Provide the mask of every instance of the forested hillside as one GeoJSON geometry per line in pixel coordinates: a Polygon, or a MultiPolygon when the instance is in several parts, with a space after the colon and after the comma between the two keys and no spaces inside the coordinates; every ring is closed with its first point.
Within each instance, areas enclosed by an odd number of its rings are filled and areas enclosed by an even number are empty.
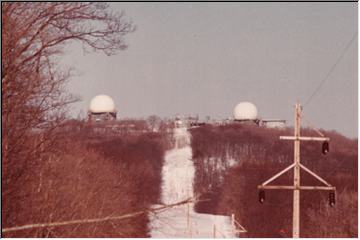
{"type": "MultiPolygon", "coordinates": [[[[293,162],[293,141],[278,140],[280,135],[293,135],[293,129],[270,129],[249,125],[233,124],[225,126],[208,126],[191,129],[192,139],[193,160],[196,168],[195,179],[195,192],[202,194],[203,199],[210,199],[210,201],[200,202],[196,205],[197,211],[202,212],[222,214],[236,214],[236,218],[249,232],[242,237],[292,237],[292,191],[286,190],[266,190],[266,199],[263,205],[259,203],[257,186],[293,162]]],[[[307,142],[301,143],[301,162],[337,188],[337,202],[335,207],[329,207],[328,202],[328,191],[301,191],[301,237],[357,237],[357,140],[351,140],[335,132],[322,132],[330,138],[330,153],[324,156],[321,152],[321,143],[315,142],[307,142]]],[[[301,175],[301,185],[322,185],[307,173],[302,170],[301,175]]],[[[293,170],[273,182],[277,184],[292,185],[293,170]]],[[[308,129],[301,129],[301,135],[314,136],[316,133],[308,129]]]]}
{"type": "MultiPolygon", "coordinates": [[[[17,159],[16,165],[3,164],[3,176],[2,229],[30,224],[63,222],[75,220],[84,220],[83,223],[52,227],[34,228],[5,233],[3,237],[149,237],[148,218],[147,214],[140,214],[134,218],[90,223],[85,220],[118,216],[143,210],[158,202],[160,198],[161,182],[161,171],[165,150],[170,147],[171,143],[168,136],[164,133],[124,134],[120,137],[94,132],[92,127],[80,122],[73,121],[66,124],[59,129],[51,149],[36,152],[32,155],[17,159]]],[[[41,134],[34,134],[31,142],[26,144],[38,144],[41,139],[41,134]]]]}

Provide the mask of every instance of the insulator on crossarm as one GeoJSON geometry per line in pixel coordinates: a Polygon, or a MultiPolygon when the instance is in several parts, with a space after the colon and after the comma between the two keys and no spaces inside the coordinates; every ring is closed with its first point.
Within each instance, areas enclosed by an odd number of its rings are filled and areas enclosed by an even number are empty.
{"type": "Polygon", "coordinates": [[[322,152],[325,156],[329,151],[329,142],[328,141],[324,141],[322,145],[322,152]]]}
{"type": "Polygon", "coordinates": [[[264,190],[260,190],[259,193],[259,201],[261,204],[264,203],[265,199],[265,191],[264,190]]]}
{"type": "Polygon", "coordinates": [[[336,198],[335,191],[331,191],[329,194],[329,205],[332,207],[334,207],[336,202],[336,198]]]}

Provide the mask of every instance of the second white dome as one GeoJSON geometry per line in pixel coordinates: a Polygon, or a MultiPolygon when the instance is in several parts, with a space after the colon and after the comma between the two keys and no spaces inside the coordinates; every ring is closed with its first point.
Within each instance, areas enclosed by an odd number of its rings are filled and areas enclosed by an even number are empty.
{"type": "Polygon", "coordinates": [[[112,112],[116,112],[114,100],[109,96],[105,95],[97,95],[91,100],[89,110],[93,113],[99,113],[112,112]]]}
{"type": "Polygon", "coordinates": [[[258,112],[256,107],[253,103],[249,102],[240,102],[239,105],[238,103],[234,109],[233,113],[235,120],[256,120],[258,112]]]}

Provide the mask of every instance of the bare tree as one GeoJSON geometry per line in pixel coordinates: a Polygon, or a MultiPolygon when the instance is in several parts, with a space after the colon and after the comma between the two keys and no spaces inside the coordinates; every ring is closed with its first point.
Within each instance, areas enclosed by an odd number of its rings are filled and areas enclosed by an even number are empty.
{"type": "MultiPolygon", "coordinates": [[[[65,117],[67,105],[78,99],[65,91],[65,84],[71,75],[71,69],[64,69],[59,66],[59,59],[62,55],[64,46],[70,42],[78,41],[83,45],[85,50],[98,50],[110,55],[126,48],[124,37],[135,30],[133,23],[125,18],[123,12],[119,13],[112,12],[106,3],[70,2],[4,2],[2,6],[2,67],[1,71],[2,89],[2,181],[5,190],[1,192],[6,204],[12,201],[4,196],[17,189],[13,186],[21,186],[17,179],[21,178],[23,182],[30,175],[34,164],[38,164],[45,155],[44,152],[53,151],[54,140],[58,138],[57,128],[65,117]]],[[[7,207],[3,205],[3,211],[10,211],[7,207]]]]}
{"type": "Polygon", "coordinates": [[[149,127],[152,130],[150,131],[155,131],[159,130],[161,122],[162,121],[161,118],[155,115],[152,115],[147,118],[147,123],[149,127]]]}
{"type": "Polygon", "coordinates": [[[70,69],[61,69],[58,64],[58,60],[66,43],[73,41],[80,41],[86,50],[99,50],[109,55],[126,48],[124,40],[125,35],[135,30],[134,24],[124,18],[124,13],[113,13],[107,4],[101,3],[66,3],[62,2],[58,3],[23,3],[2,3],[2,83],[2,120],[3,154],[8,161],[12,153],[18,153],[25,150],[24,146],[30,131],[37,128],[54,129],[59,121],[64,115],[64,107],[77,99],[65,92],[64,84],[71,75],[70,69]]]}

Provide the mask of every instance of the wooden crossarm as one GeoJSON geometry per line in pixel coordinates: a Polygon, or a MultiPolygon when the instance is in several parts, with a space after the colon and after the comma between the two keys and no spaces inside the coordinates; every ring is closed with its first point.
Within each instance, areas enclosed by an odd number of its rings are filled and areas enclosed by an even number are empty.
{"type": "Polygon", "coordinates": [[[330,184],[323,179],[319,176],[306,167],[300,163],[300,167],[314,177],[318,180],[326,185],[326,186],[331,187],[331,184],[330,184]]]}
{"type": "Polygon", "coordinates": [[[272,190],[331,190],[335,191],[336,189],[335,187],[331,186],[301,186],[297,188],[293,186],[272,185],[268,185],[264,186],[265,185],[260,185],[259,184],[258,189],[262,189],[267,190],[265,189],[272,190]]]}
{"type": "Polygon", "coordinates": [[[280,140],[291,140],[295,141],[293,140],[308,141],[330,141],[330,138],[326,137],[306,137],[302,136],[298,137],[292,136],[280,136],[280,140]]]}
{"type": "Polygon", "coordinates": [[[286,168],[275,175],[263,183],[262,184],[262,185],[266,185],[282,175],[283,174],[295,166],[295,163],[292,164],[286,168]]]}

